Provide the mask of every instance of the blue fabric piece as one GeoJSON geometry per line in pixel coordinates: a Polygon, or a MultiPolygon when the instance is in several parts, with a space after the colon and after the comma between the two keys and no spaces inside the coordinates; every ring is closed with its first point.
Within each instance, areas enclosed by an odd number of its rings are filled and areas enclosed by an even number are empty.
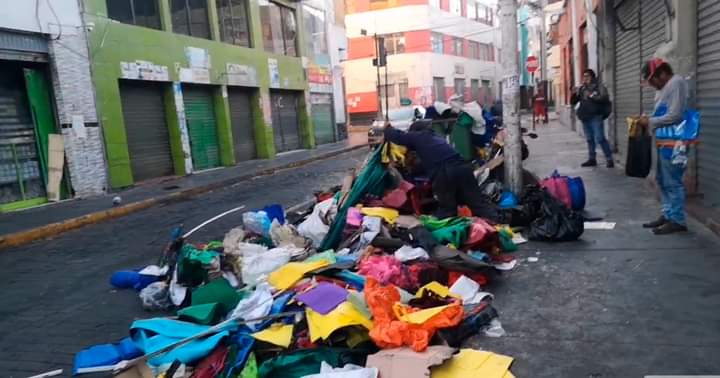
{"type": "Polygon", "coordinates": [[[468,254],[472,257],[483,262],[490,262],[491,260],[488,254],[485,253],[481,251],[472,251],[468,254]]]}
{"type": "Polygon", "coordinates": [[[657,170],[656,179],[660,191],[662,215],[667,219],[675,223],[686,226],[685,201],[686,194],[683,179],[686,166],[685,164],[673,164],[672,158],[673,148],[662,147],[658,149],[657,170]]]}
{"type": "MultiPolygon", "coordinates": [[[[295,293],[291,291],[289,291],[279,296],[274,300],[269,313],[271,315],[277,314],[283,312],[288,303],[295,293]]],[[[278,322],[278,319],[267,319],[256,326],[255,330],[252,332],[257,332],[262,330],[268,327],[272,324],[278,322]]]]}
{"type": "Polygon", "coordinates": [[[335,278],[336,277],[344,281],[359,291],[363,291],[365,284],[365,277],[361,275],[352,272],[348,270],[343,270],[335,274],[335,278]]]}
{"type": "Polygon", "coordinates": [[[585,190],[584,183],[581,177],[568,177],[567,181],[570,194],[571,195],[572,209],[577,211],[581,211],[585,208],[586,202],[586,194],[585,190]]]}
{"type": "Polygon", "coordinates": [[[284,210],[282,206],[277,204],[272,204],[264,207],[263,209],[266,213],[271,222],[276,218],[280,224],[285,224],[285,214],[284,210]]]}
{"type": "Polygon", "coordinates": [[[602,149],[607,161],[612,160],[612,151],[608,142],[605,137],[603,123],[603,116],[596,116],[582,122],[588,146],[588,155],[590,160],[596,160],[596,145],[599,144],[602,149]]]}
{"type": "Polygon", "coordinates": [[[139,291],[143,289],[152,283],[158,281],[160,277],[149,275],[144,275],[137,272],[139,271],[129,271],[126,270],[114,272],[110,279],[111,285],[119,289],[126,289],[133,288],[139,291]]]}
{"type": "Polygon", "coordinates": [[[244,367],[255,341],[253,337],[248,334],[242,333],[236,333],[229,340],[228,345],[237,345],[237,353],[234,361],[228,361],[226,364],[226,377],[233,377],[238,376],[244,367]]]}
{"type": "MultiPolygon", "coordinates": [[[[149,354],[188,337],[201,333],[209,329],[211,327],[176,320],[159,318],[134,321],[130,329],[130,334],[135,346],[145,354],[149,354]]],[[[191,364],[209,355],[222,340],[229,335],[229,331],[237,328],[237,323],[228,326],[222,331],[208,337],[195,340],[149,361],[150,365],[156,366],[166,363],[172,363],[175,359],[186,364],[191,364]]]]}
{"type": "Polygon", "coordinates": [[[78,369],[83,368],[95,367],[100,366],[113,365],[123,360],[129,360],[143,355],[142,351],[136,347],[130,338],[123,338],[120,342],[113,344],[102,344],[89,347],[77,353],[74,360],[73,371],[73,375],[76,374],[78,369]]]}
{"type": "Polygon", "coordinates": [[[499,204],[500,208],[506,209],[515,207],[518,205],[518,201],[516,196],[512,192],[506,191],[501,194],[499,204]]]}

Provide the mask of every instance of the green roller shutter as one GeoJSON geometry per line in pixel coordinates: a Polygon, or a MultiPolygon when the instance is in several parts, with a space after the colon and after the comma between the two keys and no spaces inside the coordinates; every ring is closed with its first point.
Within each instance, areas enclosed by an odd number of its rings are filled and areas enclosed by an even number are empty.
{"type": "Polygon", "coordinates": [[[230,113],[232,129],[234,149],[236,162],[244,161],[254,159],[256,155],[254,132],[254,125],[251,104],[251,91],[240,88],[228,88],[230,113]]]}
{"type": "Polygon", "coordinates": [[[311,111],[315,134],[316,144],[320,145],[321,144],[331,143],[335,141],[335,130],[333,121],[332,104],[332,95],[328,94],[311,94],[311,111]]]}
{"type": "Polygon", "coordinates": [[[220,164],[217,128],[213,104],[213,95],[211,87],[193,86],[183,86],[183,96],[192,157],[194,170],[203,170],[218,167],[220,164]]]}
{"type": "Polygon", "coordinates": [[[121,81],[120,88],[122,108],[132,172],[134,181],[137,182],[152,178],[173,175],[174,171],[163,99],[163,89],[161,84],[143,81],[121,81]]]}

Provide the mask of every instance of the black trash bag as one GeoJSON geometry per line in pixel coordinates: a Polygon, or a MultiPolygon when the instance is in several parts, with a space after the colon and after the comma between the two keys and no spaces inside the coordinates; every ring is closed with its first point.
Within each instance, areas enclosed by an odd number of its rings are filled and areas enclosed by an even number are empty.
{"type": "Polygon", "coordinates": [[[540,211],[540,216],[530,224],[529,239],[536,241],[573,241],[578,239],[584,233],[584,219],[581,213],[569,209],[560,202],[549,194],[546,190],[542,190],[542,201],[540,211]]]}
{"type": "Polygon", "coordinates": [[[626,175],[630,177],[645,178],[649,175],[652,163],[652,137],[649,135],[640,135],[636,136],[628,137],[628,148],[626,164],[626,175]]]}
{"type": "Polygon", "coordinates": [[[499,316],[496,309],[486,302],[482,302],[478,305],[466,312],[461,323],[454,327],[442,329],[438,331],[438,335],[449,347],[459,348],[466,339],[476,334],[482,329],[490,325],[491,321],[499,316]]]}
{"type": "Polygon", "coordinates": [[[512,215],[512,221],[511,225],[514,227],[518,226],[529,227],[533,221],[541,216],[541,209],[544,196],[543,195],[543,190],[537,185],[527,185],[519,202],[519,208],[514,211],[512,215]]]}

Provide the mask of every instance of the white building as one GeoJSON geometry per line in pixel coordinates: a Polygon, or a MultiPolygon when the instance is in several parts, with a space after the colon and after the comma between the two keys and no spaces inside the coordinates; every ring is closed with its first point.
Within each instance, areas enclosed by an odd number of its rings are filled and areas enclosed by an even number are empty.
{"type": "MultiPolygon", "coordinates": [[[[444,101],[454,94],[463,94],[466,101],[477,101],[481,104],[487,104],[498,95],[496,89],[501,78],[500,55],[500,33],[496,0],[348,0],[345,22],[349,44],[348,59],[344,64],[345,70],[348,113],[352,124],[359,125],[366,124],[377,115],[378,105],[377,72],[372,63],[375,56],[375,35],[384,38],[384,45],[387,52],[387,66],[388,102],[390,108],[399,106],[401,97],[410,99],[414,104],[428,106],[435,100],[444,101]]],[[[385,71],[382,67],[380,82],[381,106],[385,108],[385,71]]]]}

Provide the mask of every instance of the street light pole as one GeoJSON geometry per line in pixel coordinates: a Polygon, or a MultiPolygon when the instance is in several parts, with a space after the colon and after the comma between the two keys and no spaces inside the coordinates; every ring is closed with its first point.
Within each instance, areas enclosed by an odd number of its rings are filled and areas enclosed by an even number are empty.
{"type": "Polygon", "coordinates": [[[517,195],[521,195],[522,187],[522,158],[519,101],[520,94],[519,77],[518,46],[518,36],[517,5],[516,0],[500,0],[500,17],[502,38],[503,82],[503,118],[507,131],[507,138],[504,145],[504,158],[505,184],[508,189],[517,195]]]}

